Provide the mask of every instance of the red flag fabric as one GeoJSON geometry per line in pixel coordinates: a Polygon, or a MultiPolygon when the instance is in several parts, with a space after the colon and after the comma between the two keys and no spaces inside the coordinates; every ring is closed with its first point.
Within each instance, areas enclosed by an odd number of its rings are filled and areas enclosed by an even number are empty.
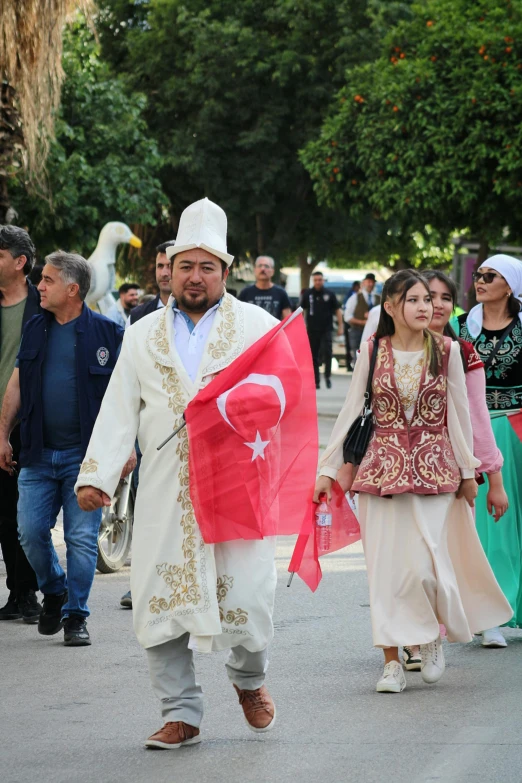
{"type": "Polygon", "coordinates": [[[189,444],[190,495],[202,537],[207,544],[239,539],[260,539],[266,536],[300,533],[304,520],[310,518],[318,455],[318,437],[315,383],[310,348],[303,317],[298,310],[263,336],[196,395],[185,411],[189,444]]]}
{"type": "Polygon", "coordinates": [[[522,441],[522,413],[518,413],[507,417],[509,420],[515,432],[520,440],[522,441]]]}
{"type": "Polygon", "coordinates": [[[335,482],[332,487],[332,499],[330,503],[332,514],[332,526],[329,544],[327,551],[319,551],[315,525],[315,503],[311,515],[306,522],[296,544],[288,570],[297,573],[313,592],[317,589],[322,577],[322,572],[319,560],[321,556],[330,554],[358,541],[361,537],[358,520],[349,505],[345,495],[339,484],[335,482]]]}

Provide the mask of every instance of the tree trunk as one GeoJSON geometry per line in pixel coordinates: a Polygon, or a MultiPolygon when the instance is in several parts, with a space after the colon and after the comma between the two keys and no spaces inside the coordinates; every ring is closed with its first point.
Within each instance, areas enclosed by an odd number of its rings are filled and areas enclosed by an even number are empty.
{"type": "Polygon", "coordinates": [[[10,203],[8,184],[9,171],[12,170],[15,159],[23,144],[23,135],[19,115],[14,104],[15,91],[7,82],[3,81],[0,84],[0,224],[5,223],[10,203]]]}
{"type": "Polygon", "coordinates": [[[264,227],[264,216],[260,213],[256,213],[256,243],[257,255],[260,256],[265,254],[265,249],[266,245],[264,227]]]}
{"type": "Polygon", "coordinates": [[[298,263],[300,270],[300,280],[301,290],[308,288],[310,284],[310,278],[311,268],[308,262],[308,258],[307,253],[300,253],[298,256],[298,263]]]}

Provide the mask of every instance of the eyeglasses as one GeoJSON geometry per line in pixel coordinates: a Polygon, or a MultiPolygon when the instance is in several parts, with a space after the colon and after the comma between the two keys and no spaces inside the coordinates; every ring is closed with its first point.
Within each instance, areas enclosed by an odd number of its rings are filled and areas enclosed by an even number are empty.
{"type": "Polygon", "coordinates": [[[494,272],[483,272],[477,271],[479,272],[473,272],[472,277],[473,281],[476,283],[483,279],[484,283],[489,284],[493,282],[496,277],[500,277],[502,276],[494,272]]]}

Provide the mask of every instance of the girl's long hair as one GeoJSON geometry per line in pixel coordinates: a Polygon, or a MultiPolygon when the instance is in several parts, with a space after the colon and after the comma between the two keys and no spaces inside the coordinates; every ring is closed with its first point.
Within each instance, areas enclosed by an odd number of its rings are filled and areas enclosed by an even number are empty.
{"type": "MultiPolygon", "coordinates": [[[[422,273],[424,277],[428,282],[431,280],[436,279],[444,284],[447,288],[452,300],[453,307],[454,309],[458,302],[458,289],[456,283],[449,276],[438,270],[427,270],[422,273]]],[[[467,363],[464,354],[462,344],[464,341],[456,334],[449,322],[445,326],[443,332],[444,335],[459,343],[461,358],[465,374],[467,371],[467,363]]]]}
{"type": "MultiPolygon", "coordinates": [[[[429,294],[429,286],[427,280],[420,273],[413,269],[406,269],[398,272],[393,275],[385,282],[382,293],[380,317],[376,333],[377,339],[395,334],[395,325],[392,317],[385,311],[384,303],[393,299],[401,303],[403,307],[408,292],[414,285],[421,283],[429,294]]],[[[440,373],[442,362],[442,355],[441,346],[436,335],[428,329],[424,329],[424,335],[425,357],[429,372],[432,377],[436,377],[440,373]]]]}

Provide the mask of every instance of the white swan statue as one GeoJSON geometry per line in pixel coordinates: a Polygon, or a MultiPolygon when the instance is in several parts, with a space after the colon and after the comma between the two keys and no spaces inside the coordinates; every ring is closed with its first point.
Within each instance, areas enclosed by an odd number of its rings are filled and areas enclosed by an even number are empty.
{"type": "Polygon", "coordinates": [[[85,302],[91,307],[97,307],[103,315],[115,303],[111,292],[114,287],[115,277],[116,250],[119,244],[126,243],[139,249],[142,245],[141,239],[135,236],[127,225],[121,222],[109,222],[101,230],[96,248],[88,260],[92,266],[92,277],[90,289],[85,302]]]}

